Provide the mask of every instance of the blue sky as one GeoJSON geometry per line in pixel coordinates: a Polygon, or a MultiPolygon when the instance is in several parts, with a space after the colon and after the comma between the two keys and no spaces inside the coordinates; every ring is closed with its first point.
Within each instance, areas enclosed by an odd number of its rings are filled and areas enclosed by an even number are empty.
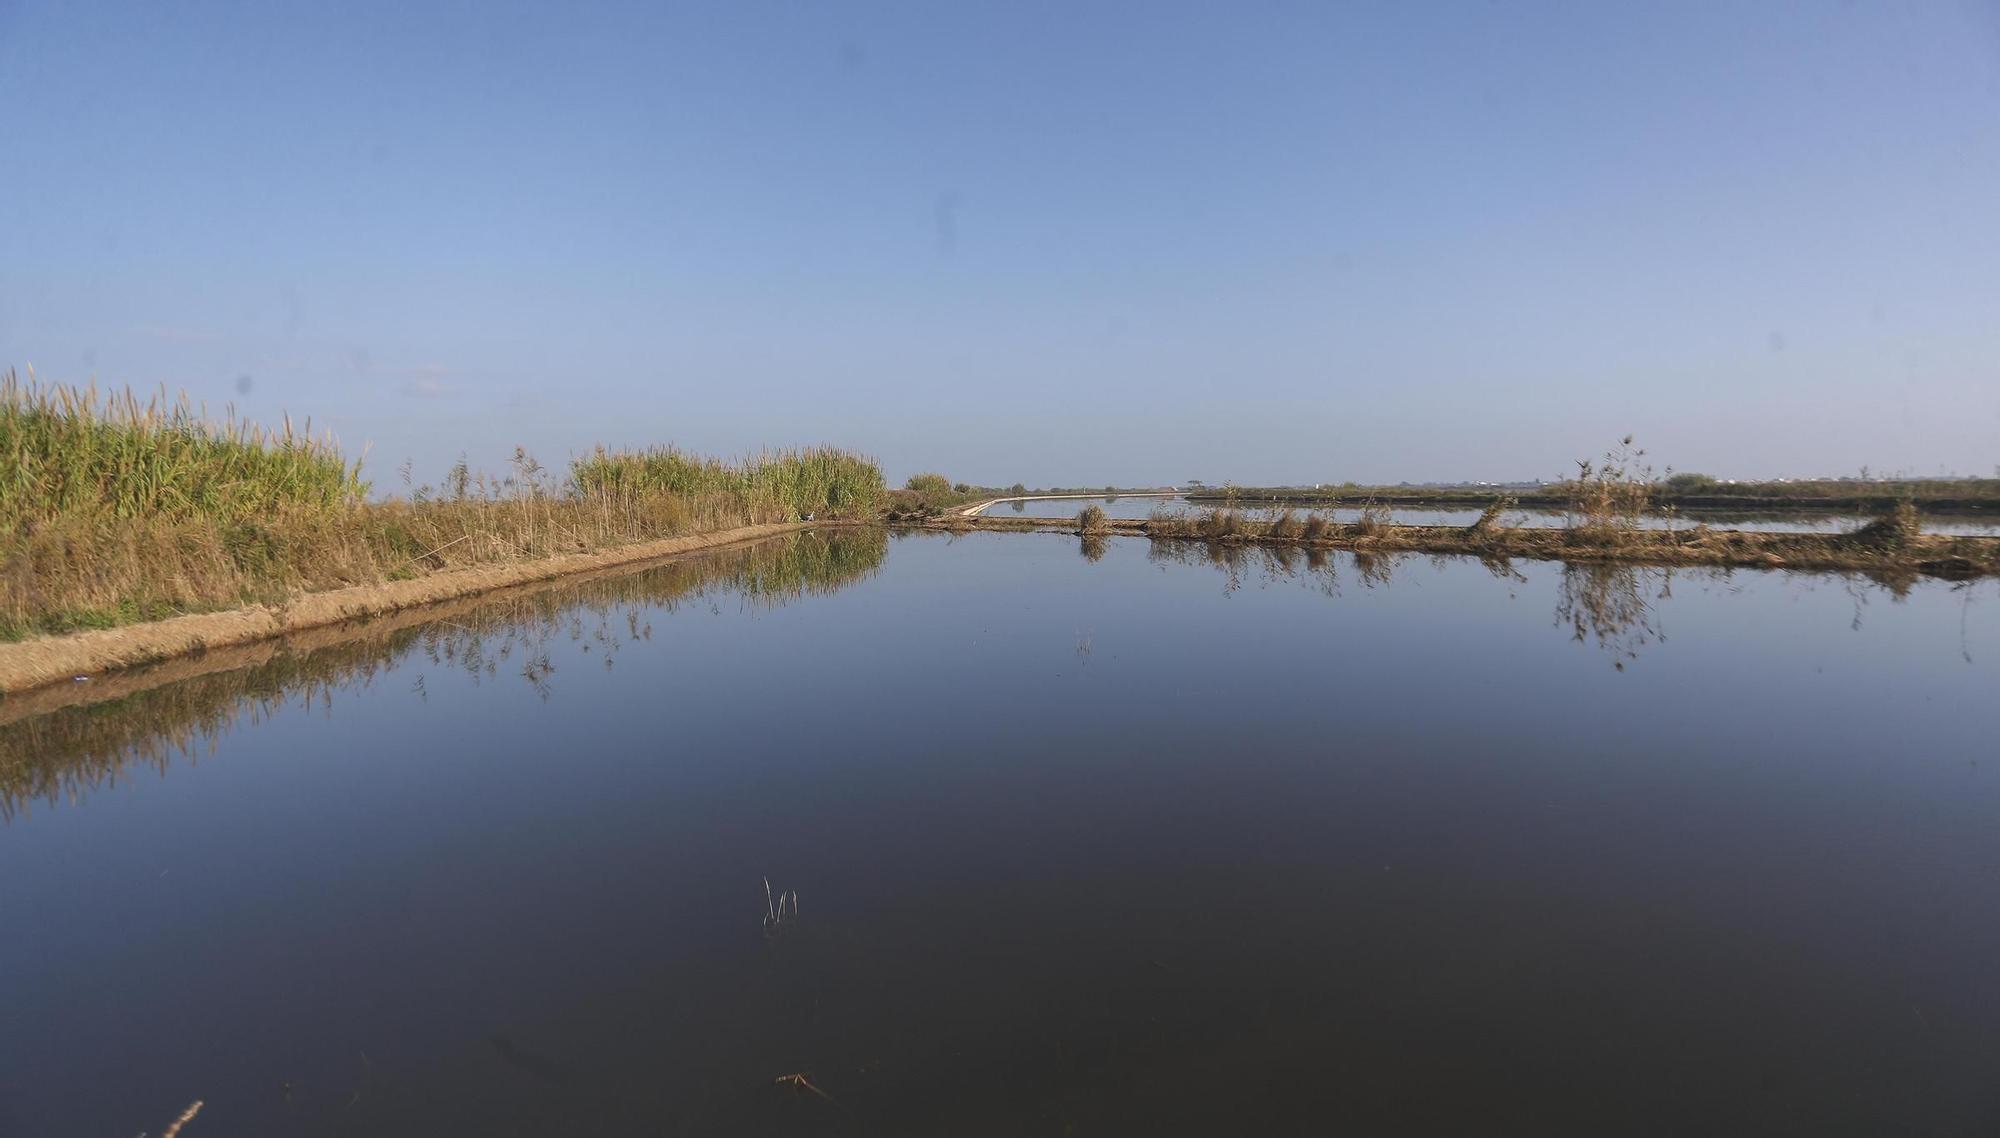
{"type": "Polygon", "coordinates": [[[1550,477],[1630,431],[1664,464],[1737,476],[1900,469],[1991,473],[2000,462],[2000,6],[1990,1],[1706,4],[865,4],[748,1],[672,6],[22,4],[0,0],[0,361],[55,379],[177,388],[271,421],[284,410],[333,428],[385,486],[404,457],[432,479],[461,451],[495,469],[518,443],[552,465],[590,446],[669,442],[720,453],[827,440],[875,453],[896,477],[929,467],[975,482],[1064,484],[1550,477]]]}

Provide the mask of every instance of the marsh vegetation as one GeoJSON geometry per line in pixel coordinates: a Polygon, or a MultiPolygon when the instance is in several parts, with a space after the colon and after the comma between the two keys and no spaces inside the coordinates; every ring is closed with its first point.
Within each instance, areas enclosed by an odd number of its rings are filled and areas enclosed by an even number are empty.
{"type": "Polygon", "coordinates": [[[884,487],[874,461],[829,447],[771,452],[736,461],[700,457],[669,447],[621,453],[596,450],[557,473],[518,448],[507,472],[489,476],[457,462],[438,485],[418,484],[405,466],[398,494],[381,500],[330,438],[303,427],[268,431],[231,414],[212,419],[182,400],[23,381],[10,371],[0,382],[0,451],[9,467],[0,491],[0,521],[9,533],[0,566],[0,639],[92,628],[254,603],[275,603],[296,592],[378,583],[448,569],[554,556],[745,525],[812,518],[872,518],[884,487]]]}

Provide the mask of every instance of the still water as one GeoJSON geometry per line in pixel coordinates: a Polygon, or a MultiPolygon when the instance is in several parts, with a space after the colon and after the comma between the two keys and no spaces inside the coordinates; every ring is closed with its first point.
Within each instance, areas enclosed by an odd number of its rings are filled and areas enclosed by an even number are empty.
{"type": "Polygon", "coordinates": [[[153,1134],[193,1099],[206,1103],[186,1138],[244,1135],[1993,1133],[2000,1112],[2000,781],[1992,705],[2000,670],[1996,588],[1746,572],[1698,575],[1454,559],[1224,555],[1130,539],[856,532],[794,540],[397,619],[356,640],[310,646],[93,705],[0,704],[0,1135],[153,1134]]]}
{"type": "MultiPolygon", "coordinates": [[[[1702,510],[1669,517],[1649,516],[1638,520],[1642,529],[1688,529],[1704,523],[1712,528],[1764,532],[1804,532],[1834,534],[1850,532],[1870,522],[1877,513],[1797,510],[1775,513],[1702,510]]],[[[1020,516],[1074,518],[1080,510],[1095,503],[1111,518],[1145,519],[1157,512],[1181,514],[1225,507],[1218,501],[1191,502],[1183,497],[1120,497],[1113,498],[1020,500],[997,503],[983,511],[993,517],[1020,516]]],[[[2000,536],[2000,514],[1992,513],[1924,514],[1921,521],[1925,532],[1962,536],[2000,536]]],[[[1389,521],[1396,524],[1463,527],[1480,519],[1480,508],[1404,507],[1385,511],[1389,521]]],[[[1516,508],[1500,516],[1502,525],[1532,528],[1562,527],[1571,523],[1567,515],[1558,510],[1516,508]]],[[[1314,511],[1294,506],[1294,515],[1316,512],[1335,522],[1350,523],[1360,520],[1364,511],[1358,506],[1342,506],[1314,511]]],[[[1269,518],[1285,508],[1247,504],[1236,508],[1252,518],[1269,518]]]]}

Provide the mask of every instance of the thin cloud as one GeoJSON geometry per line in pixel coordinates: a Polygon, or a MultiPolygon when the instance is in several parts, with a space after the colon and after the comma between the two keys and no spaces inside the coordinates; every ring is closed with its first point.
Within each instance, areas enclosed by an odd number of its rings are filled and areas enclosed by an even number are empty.
{"type": "Polygon", "coordinates": [[[435,372],[412,375],[402,386],[403,393],[408,397],[430,399],[455,397],[459,392],[456,386],[445,381],[443,377],[446,373],[441,368],[435,372]]]}

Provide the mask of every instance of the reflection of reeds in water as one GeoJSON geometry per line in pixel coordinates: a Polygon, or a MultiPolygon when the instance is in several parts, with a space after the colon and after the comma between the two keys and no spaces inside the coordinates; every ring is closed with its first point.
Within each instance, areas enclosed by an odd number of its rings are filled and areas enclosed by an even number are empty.
{"type": "MultiPolygon", "coordinates": [[[[436,667],[496,679],[504,666],[546,696],[554,667],[548,649],[565,637],[610,663],[622,645],[650,638],[649,609],[734,595],[753,606],[778,606],[803,596],[831,592],[873,574],[886,555],[886,532],[871,527],[800,535],[596,578],[572,579],[384,618],[352,632],[325,630],[250,650],[245,667],[196,675],[146,689],[144,672],[105,679],[0,704],[0,818],[10,818],[38,799],[53,804],[114,782],[138,764],[163,773],[176,758],[198,759],[235,727],[259,723],[286,706],[330,707],[335,694],[365,689],[399,662],[415,655],[436,667]],[[48,699],[91,697],[110,690],[116,696],[33,712],[48,699]]],[[[167,672],[200,664],[185,660],[162,669],[167,672]]]]}
{"type": "Polygon", "coordinates": [[[1614,667],[1623,670],[1626,661],[1637,657],[1639,647],[1666,638],[1657,621],[1652,601],[1670,599],[1674,570],[1602,563],[1564,563],[1562,570],[1556,613],[1557,623],[1570,628],[1577,642],[1592,641],[1615,656],[1614,667]]]}
{"type": "MultiPolygon", "coordinates": [[[[1613,666],[1621,670],[1647,645],[1667,639],[1660,617],[1660,603],[1671,599],[1676,579],[1724,579],[1730,570],[1711,567],[1674,567],[1604,561],[1560,562],[1554,622],[1569,631],[1576,642],[1593,644],[1613,656],[1613,666]]],[[[1389,586],[1411,554],[1407,552],[1329,551],[1321,549],[1156,539],[1149,543],[1149,558],[1157,563],[1212,567],[1225,575],[1224,592],[1235,593],[1260,569],[1266,582],[1287,580],[1305,584],[1330,596],[1340,596],[1339,558],[1351,559],[1355,579],[1368,588],[1389,586]]],[[[1846,572],[1823,575],[1844,582],[1856,600],[1856,626],[1866,589],[1877,588],[1900,599],[1918,580],[1913,574],[1846,572]]],[[[1505,555],[1489,554],[1477,562],[1512,592],[1531,580],[1505,555]]],[[[1436,555],[1429,560],[1441,570],[1457,556],[1436,555]]],[[[1954,589],[1969,590],[1972,586],[1961,582],[1954,589]]]]}

